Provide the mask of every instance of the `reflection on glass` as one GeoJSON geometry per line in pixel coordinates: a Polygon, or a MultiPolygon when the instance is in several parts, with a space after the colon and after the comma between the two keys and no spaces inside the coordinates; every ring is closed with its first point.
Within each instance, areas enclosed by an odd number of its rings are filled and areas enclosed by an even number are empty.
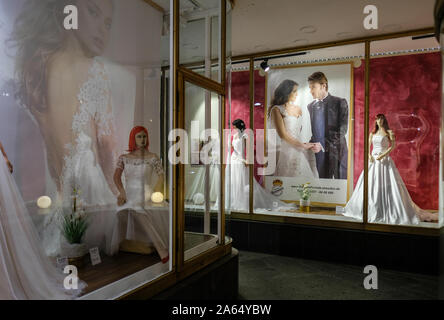
{"type": "Polygon", "coordinates": [[[216,227],[214,223],[218,218],[217,214],[220,208],[219,198],[220,190],[219,121],[220,100],[218,96],[192,84],[186,83],[185,88],[185,129],[188,134],[189,155],[188,164],[185,164],[185,206],[185,261],[217,245],[216,227]]]}
{"type": "Polygon", "coordinates": [[[220,83],[219,63],[221,38],[220,35],[220,1],[209,1],[192,3],[188,1],[180,1],[181,14],[180,37],[180,64],[196,71],[196,68],[205,68],[205,76],[220,83]]]}

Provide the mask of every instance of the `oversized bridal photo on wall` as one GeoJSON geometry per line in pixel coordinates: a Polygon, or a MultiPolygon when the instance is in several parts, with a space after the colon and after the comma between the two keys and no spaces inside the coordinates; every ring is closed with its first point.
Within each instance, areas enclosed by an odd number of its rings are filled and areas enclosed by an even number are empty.
{"type": "Polygon", "coordinates": [[[311,201],[323,205],[344,205],[348,199],[350,159],[350,155],[353,150],[350,146],[354,128],[351,124],[351,116],[353,112],[353,67],[350,62],[340,64],[272,68],[267,75],[266,84],[266,100],[267,112],[265,116],[268,153],[269,159],[276,159],[276,167],[272,174],[265,176],[265,187],[272,192],[274,186],[279,185],[279,199],[289,201],[296,201],[300,199],[298,193],[294,190],[299,186],[310,182],[312,190],[311,201]],[[275,134],[271,137],[270,130],[275,130],[275,134]]]}

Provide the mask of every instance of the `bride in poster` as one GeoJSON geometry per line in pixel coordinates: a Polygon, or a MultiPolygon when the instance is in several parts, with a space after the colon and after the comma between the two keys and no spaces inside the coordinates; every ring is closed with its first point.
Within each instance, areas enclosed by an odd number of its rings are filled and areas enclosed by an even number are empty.
{"type": "Polygon", "coordinates": [[[276,89],[268,113],[267,126],[269,130],[276,130],[278,135],[278,140],[276,144],[269,138],[269,150],[275,151],[277,163],[274,175],[282,177],[299,177],[304,176],[310,178],[318,178],[314,154],[311,150],[315,144],[306,142],[310,140],[311,136],[311,130],[310,117],[307,111],[296,105],[298,83],[292,80],[284,80],[276,89]]]}

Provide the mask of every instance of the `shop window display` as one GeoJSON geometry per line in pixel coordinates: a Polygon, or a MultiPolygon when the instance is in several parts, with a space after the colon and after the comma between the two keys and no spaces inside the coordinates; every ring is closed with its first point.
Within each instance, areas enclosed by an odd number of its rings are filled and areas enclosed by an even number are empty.
{"type": "MultiPolygon", "coordinates": [[[[12,251],[32,240],[35,259],[29,258],[35,263],[41,263],[42,281],[54,273],[53,282],[63,289],[63,280],[54,269],[68,264],[76,266],[82,284],[80,298],[114,298],[169,271],[171,215],[167,185],[164,173],[168,171],[167,154],[161,143],[160,95],[162,14],[142,1],[133,0],[124,2],[108,0],[76,1],[79,14],[78,30],[64,29],[64,7],[73,1],[0,0],[0,60],[4,71],[0,76],[0,87],[4,93],[1,98],[0,138],[14,167],[13,176],[1,178],[17,201],[22,198],[21,214],[29,216],[27,228],[36,232],[16,232],[30,237],[22,240],[14,237],[12,251]],[[118,158],[128,147],[128,136],[133,126],[144,126],[149,137],[149,151],[138,157],[145,150],[141,143],[129,141],[136,149],[118,158]],[[92,265],[89,249],[99,249],[100,263],[92,265]],[[158,181],[154,182],[154,171],[158,181]],[[137,166],[139,160],[144,163],[137,166]]],[[[63,294],[45,292],[42,285],[42,292],[33,292],[31,288],[24,288],[24,294],[17,287],[12,288],[16,298],[63,298],[63,294]]],[[[15,261],[16,267],[27,268],[26,261],[15,261]]],[[[14,220],[10,221],[4,228],[15,228],[14,220]]],[[[6,169],[5,158],[1,166],[6,169]]],[[[8,276],[17,277],[12,271],[8,276]]]]}
{"type": "Polygon", "coordinates": [[[439,156],[439,135],[441,123],[441,64],[437,41],[433,38],[415,39],[413,36],[388,40],[371,42],[369,127],[373,132],[372,142],[373,148],[372,154],[375,162],[369,164],[369,211],[368,221],[394,225],[413,225],[433,228],[438,226],[439,156]],[[391,172],[382,184],[377,167],[391,172]],[[384,202],[384,217],[376,213],[381,202],[384,202]],[[380,114],[384,114],[385,121],[380,122],[380,114]],[[378,144],[383,148],[378,151],[378,144]],[[385,195],[381,199],[382,191],[385,195]],[[403,208],[395,210],[394,207],[403,208]],[[374,165],[375,171],[371,171],[374,165]],[[378,129],[382,126],[384,130],[378,129]]]}
{"type": "MultiPolygon", "coordinates": [[[[364,138],[364,104],[365,82],[364,43],[316,50],[278,57],[263,57],[271,69],[267,72],[263,71],[258,57],[254,74],[254,106],[255,152],[261,154],[258,145],[265,144],[268,160],[277,164],[274,168],[262,164],[267,161],[255,162],[255,177],[265,188],[285,202],[294,203],[299,207],[278,212],[254,207],[254,213],[356,222],[363,222],[363,164],[364,138]],[[273,129],[276,134],[276,140],[270,133],[273,129]],[[264,175],[262,169],[272,171],[264,175]],[[257,129],[264,129],[264,134],[260,133],[257,129]]],[[[437,42],[431,39],[414,40],[410,37],[372,42],[370,69],[370,132],[375,128],[376,114],[384,114],[390,129],[376,130],[369,140],[369,211],[368,222],[437,228],[438,180],[434,181],[439,167],[439,128],[440,110],[438,106],[440,99],[439,81],[440,63],[436,52],[437,42]],[[389,167],[389,161],[393,179],[382,182],[371,177],[384,162],[389,167]],[[385,204],[391,201],[404,208],[396,214],[385,208],[378,209],[378,194],[384,194],[385,204]],[[402,152],[406,153],[403,160],[398,160],[402,152]],[[381,79],[390,79],[391,85],[381,79]],[[397,195],[388,196],[391,191],[397,195]],[[387,214],[381,218],[381,211],[387,214]],[[425,89],[423,82],[429,83],[425,89]]],[[[243,68],[234,66],[232,96],[232,114],[249,110],[249,102],[245,96],[247,71],[243,68]],[[237,110],[236,100],[242,101],[237,110]]]]}
{"type": "Polygon", "coordinates": [[[324,218],[350,221],[354,220],[336,213],[336,206],[345,205],[351,193],[353,174],[355,121],[354,108],[355,100],[360,98],[353,95],[356,79],[353,74],[361,64],[364,48],[363,44],[358,44],[273,57],[256,58],[254,76],[254,101],[252,115],[249,111],[249,101],[245,96],[248,92],[248,84],[246,80],[250,73],[243,67],[234,65],[232,88],[232,119],[248,111],[248,121],[253,123],[255,139],[254,148],[255,157],[254,168],[254,176],[257,182],[280,200],[290,205],[286,208],[275,210],[271,206],[265,207],[254,206],[254,213],[307,218],[324,218]],[[320,114],[316,105],[320,103],[328,103],[328,113],[320,114]],[[302,210],[299,202],[309,196],[310,205],[302,210]],[[271,69],[265,72],[261,66],[265,60],[271,69]],[[324,121],[315,121],[318,117],[324,121]],[[304,185],[307,192],[303,193],[304,185]],[[317,136],[313,136],[313,129],[317,136]]]}

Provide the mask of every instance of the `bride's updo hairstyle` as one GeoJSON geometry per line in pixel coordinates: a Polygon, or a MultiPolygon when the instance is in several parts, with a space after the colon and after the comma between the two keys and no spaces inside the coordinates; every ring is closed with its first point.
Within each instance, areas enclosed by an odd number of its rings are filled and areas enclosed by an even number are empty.
{"type": "Polygon", "coordinates": [[[242,132],[246,129],[246,126],[243,120],[239,119],[237,119],[233,121],[232,124],[233,125],[242,132]]]}
{"type": "Polygon", "coordinates": [[[293,80],[289,80],[287,79],[280,83],[278,87],[275,90],[274,94],[270,107],[268,111],[268,115],[270,118],[271,114],[271,111],[273,106],[285,105],[289,100],[289,97],[294,88],[294,86],[299,86],[299,84],[293,80]]]}
{"type": "Polygon", "coordinates": [[[386,118],[384,114],[379,114],[375,116],[374,128],[372,132],[374,134],[376,134],[379,129],[379,127],[377,123],[377,120],[380,119],[382,120],[382,127],[388,132],[390,130],[387,119],[386,118]]]}
{"type": "Polygon", "coordinates": [[[146,150],[148,151],[149,145],[149,136],[148,132],[146,128],[142,126],[137,126],[133,128],[130,133],[129,142],[128,152],[132,152],[138,149],[137,148],[135,137],[137,134],[143,131],[147,136],[147,143],[145,149],[146,150]]]}

